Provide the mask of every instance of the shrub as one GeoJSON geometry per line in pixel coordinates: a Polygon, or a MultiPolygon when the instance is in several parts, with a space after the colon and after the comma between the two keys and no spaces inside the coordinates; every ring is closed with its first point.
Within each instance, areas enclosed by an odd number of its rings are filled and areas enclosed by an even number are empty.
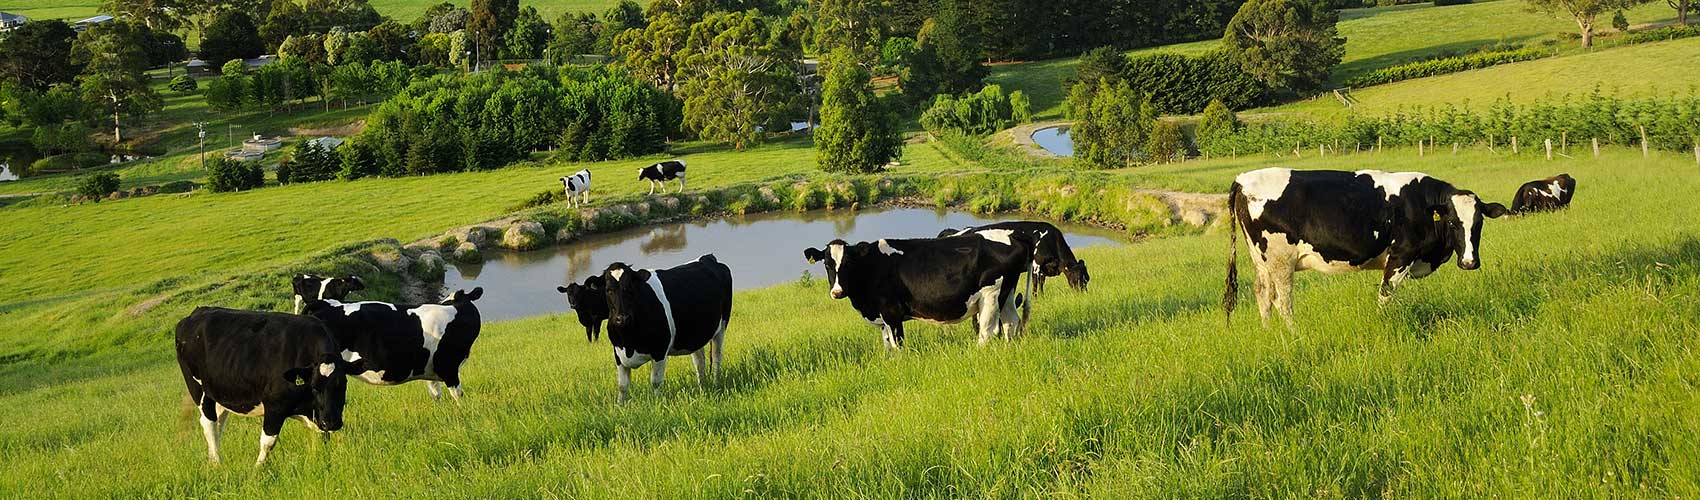
{"type": "Polygon", "coordinates": [[[1031,122],[1033,118],[1031,108],[1031,104],[1030,100],[1022,90],[1016,90],[1010,93],[1009,98],[1011,109],[1011,121],[1017,124],[1031,122]]]}
{"type": "Polygon", "coordinates": [[[1146,161],[1161,163],[1169,162],[1184,156],[1187,150],[1184,136],[1178,123],[1171,121],[1156,121],[1153,125],[1149,140],[1145,148],[1146,161]]]}
{"type": "Polygon", "coordinates": [[[117,190],[120,184],[120,178],[118,174],[111,172],[100,172],[81,177],[77,184],[77,193],[87,198],[97,202],[108,194],[117,190]]]}
{"type": "Polygon", "coordinates": [[[107,163],[109,157],[99,153],[84,152],[80,153],[69,153],[42,158],[31,164],[30,171],[36,173],[42,173],[63,171],[93,167],[107,163]]]}
{"type": "Polygon", "coordinates": [[[192,77],[186,74],[174,77],[167,85],[170,90],[184,94],[192,93],[198,89],[198,82],[192,77]]]}
{"type": "Polygon", "coordinates": [[[1627,18],[1622,10],[1617,10],[1611,21],[1612,26],[1620,32],[1627,32],[1630,26],[1627,18]]]}
{"type": "Polygon", "coordinates": [[[215,192],[226,192],[256,189],[263,186],[264,180],[264,169],[256,162],[250,162],[238,161],[226,158],[214,158],[208,160],[207,166],[208,174],[208,187],[215,192]]]}
{"type": "Polygon", "coordinates": [[[1631,33],[1620,38],[1618,43],[1624,45],[1657,42],[1700,36],[1700,25],[1674,25],[1661,28],[1631,33]]]}
{"type": "Polygon", "coordinates": [[[327,180],[337,177],[341,168],[341,159],[333,150],[319,146],[313,141],[305,141],[296,146],[293,156],[288,163],[289,167],[289,175],[286,180],[281,165],[278,177],[280,183],[289,182],[313,182],[327,180]]]}
{"type": "Polygon", "coordinates": [[[1461,56],[1446,57],[1408,63],[1380,69],[1352,78],[1345,83],[1349,87],[1365,87],[1412,79],[1484,68],[1497,65],[1539,59],[1555,55],[1552,50],[1541,47],[1530,47],[1521,49],[1485,52],[1461,56]]]}
{"type": "Polygon", "coordinates": [[[1022,100],[1023,113],[1030,119],[1031,111],[1025,95],[1006,97],[999,85],[987,85],[977,92],[965,94],[959,97],[944,95],[936,97],[932,105],[919,117],[923,127],[937,135],[950,129],[974,135],[986,135],[1007,128],[1014,122],[1015,99],[1022,100]]]}
{"type": "MultiPolygon", "coordinates": [[[[1140,148],[1146,146],[1154,117],[1154,110],[1148,99],[1134,91],[1126,81],[1110,85],[1107,81],[1101,81],[1089,99],[1081,99],[1073,104],[1081,107],[1070,114],[1077,120],[1070,130],[1070,135],[1074,143],[1075,161],[1086,166],[1096,168],[1114,168],[1130,165],[1137,159],[1140,148]]],[[[1077,91],[1088,84],[1077,84],[1077,91]]]]}
{"type": "Polygon", "coordinates": [[[1195,130],[1195,139],[1202,149],[1205,144],[1231,137],[1233,133],[1237,131],[1239,124],[1237,117],[1234,112],[1219,100],[1213,100],[1205,109],[1195,130]]]}

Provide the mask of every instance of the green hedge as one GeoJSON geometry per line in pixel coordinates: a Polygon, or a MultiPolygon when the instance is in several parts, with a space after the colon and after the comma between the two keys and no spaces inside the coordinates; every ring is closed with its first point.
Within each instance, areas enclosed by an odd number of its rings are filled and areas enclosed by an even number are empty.
{"type": "Polygon", "coordinates": [[[1212,100],[1219,100],[1233,109],[1248,109],[1268,102],[1269,89],[1235,63],[1226,51],[1216,50],[1199,56],[1158,53],[1129,58],[1119,76],[1130,84],[1136,92],[1150,97],[1150,103],[1158,114],[1193,114],[1201,112],[1212,100]]]}
{"type": "Polygon", "coordinates": [[[1479,69],[1504,64],[1539,59],[1552,56],[1556,52],[1542,47],[1529,47],[1514,50],[1494,51],[1419,61],[1379,69],[1348,80],[1345,86],[1352,87],[1366,87],[1406,80],[1479,69]]]}
{"type": "Polygon", "coordinates": [[[1533,104],[1513,104],[1503,98],[1481,111],[1462,106],[1423,107],[1374,118],[1353,117],[1342,122],[1317,122],[1285,120],[1243,125],[1237,133],[1200,141],[1200,151],[1216,156],[1294,150],[1314,151],[1318,144],[1343,149],[1368,149],[1379,142],[1385,146],[1416,146],[1420,140],[1432,144],[1486,144],[1508,153],[1511,137],[1519,138],[1524,154],[1536,152],[1544,139],[1582,145],[1597,137],[1602,144],[1639,145],[1643,126],[1651,148],[1674,151],[1691,151],[1700,140],[1700,95],[1694,94],[1648,99],[1627,99],[1602,95],[1597,91],[1587,96],[1533,104]]]}
{"type": "Polygon", "coordinates": [[[1619,38],[1618,44],[1625,45],[1658,42],[1700,36],[1700,25],[1675,25],[1656,29],[1630,33],[1619,38]]]}

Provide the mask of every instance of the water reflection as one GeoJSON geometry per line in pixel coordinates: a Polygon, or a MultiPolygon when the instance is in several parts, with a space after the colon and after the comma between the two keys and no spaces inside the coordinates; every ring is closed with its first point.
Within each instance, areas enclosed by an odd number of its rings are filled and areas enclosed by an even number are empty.
{"type": "Polygon", "coordinates": [[[1064,126],[1043,128],[1036,131],[1031,136],[1035,143],[1044,149],[1058,156],[1069,157],[1073,156],[1073,146],[1068,127],[1064,126]]]}
{"type": "MultiPolygon", "coordinates": [[[[564,298],[554,288],[598,273],[614,262],[624,262],[640,268],[667,268],[711,252],[732,269],[737,289],[760,288],[797,279],[806,269],[819,277],[820,270],[804,261],[801,250],[839,238],[852,242],[888,238],[934,237],[942,228],[982,224],[995,221],[975,215],[922,208],[851,212],[846,210],[762,214],[743,217],[665,224],[651,227],[585,237],[569,244],[528,252],[489,252],[484,263],[451,265],[444,282],[448,289],[485,288],[485,297],[478,303],[484,318],[491,321],[567,311],[564,298]]],[[[1061,225],[1074,248],[1115,242],[1115,232],[1087,226],[1061,225]]]]}

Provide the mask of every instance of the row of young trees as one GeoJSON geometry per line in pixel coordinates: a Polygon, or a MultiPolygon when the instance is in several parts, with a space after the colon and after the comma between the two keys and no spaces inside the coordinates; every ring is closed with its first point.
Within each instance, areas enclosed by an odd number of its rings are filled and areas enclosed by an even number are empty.
{"type": "Polygon", "coordinates": [[[372,61],[368,63],[351,62],[338,66],[311,63],[302,58],[286,57],[253,70],[240,60],[231,60],[222,67],[221,76],[208,82],[204,92],[207,102],[215,109],[228,111],[252,107],[271,110],[318,97],[326,110],[334,101],[346,108],[350,101],[362,103],[380,100],[399,92],[415,79],[423,76],[427,70],[408,66],[398,61],[372,61]]]}

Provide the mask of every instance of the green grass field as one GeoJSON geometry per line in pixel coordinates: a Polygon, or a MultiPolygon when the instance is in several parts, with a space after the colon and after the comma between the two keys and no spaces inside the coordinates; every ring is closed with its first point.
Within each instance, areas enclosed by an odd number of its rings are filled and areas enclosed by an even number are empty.
{"type": "MultiPolygon", "coordinates": [[[[606,344],[587,345],[569,314],[487,325],[466,372],[467,403],[433,403],[418,384],[396,387],[351,386],[346,429],[324,443],[290,423],[268,468],[252,468],[258,423],[236,418],[225,433],[225,466],[209,467],[164,336],[82,360],[0,372],[0,459],[0,490],[69,497],[349,496],[534,497],[1007,497],[1011,496],[1198,497],[1378,496],[1687,497],[1700,493],[1700,420],[1696,294],[1700,288],[1700,219],[1667,216],[1700,186],[1692,158],[1611,151],[1604,160],[1509,158],[1479,152],[1421,160],[1401,154],[1279,162],[1293,167],[1420,169],[1502,201],[1524,180],[1568,171],[1581,181],[1574,207],[1561,213],[1491,221],[1483,237],[1483,270],[1445,269],[1408,285],[1385,310],[1375,306],[1373,272],[1342,276],[1302,275],[1296,293],[1299,328],[1261,330],[1248,307],[1225,329],[1219,307],[1226,237],[1219,232],[1081,251],[1096,266],[1090,294],[1057,289],[1042,297],[1027,338],[978,349],[964,327],[913,326],[907,352],[883,353],[875,332],[815,282],[740,293],[729,332],[726,380],[699,391],[687,363],[674,363],[664,390],[616,406],[606,344]]],[[[1126,173],[1141,182],[1224,186],[1236,171],[1277,162],[1244,160],[1152,167],[1126,173]]],[[[509,171],[393,181],[435,184],[437,197],[469,196],[471,179],[529,178],[530,171],[509,171]]],[[[342,214],[376,210],[426,187],[376,182],[339,185],[375,200],[342,214]]],[[[10,280],[0,287],[10,304],[42,294],[37,286],[10,280]]],[[[10,335],[75,335],[62,323],[46,320],[10,335]]],[[[71,252],[56,262],[107,261],[109,248],[71,252]]],[[[112,279],[80,272],[60,289],[112,279]]],[[[146,276],[162,272],[146,263],[113,266],[146,276]]],[[[470,212],[477,207],[442,198],[432,206],[470,212]]],[[[129,200],[137,213],[175,214],[129,200]]],[[[410,232],[449,222],[407,221],[410,232]]],[[[280,235],[243,244],[288,243],[280,235]]]]}
{"type": "MultiPolygon", "coordinates": [[[[1575,24],[1547,15],[1528,11],[1525,2],[1514,0],[1501,0],[1438,8],[1429,4],[1342,10],[1339,33],[1347,39],[1347,49],[1341,65],[1335,68],[1331,81],[1337,83],[1379,68],[1427,58],[1443,52],[1459,52],[1498,42],[1531,43],[1556,39],[1559,34],[1574,32],[1575,24]]],[[[1074,76],[1075,58],[1060,59],[994,66],[989,81],[1026,92],[1032,101],[1036,119],[1056,119],[1062,117],[1063,82],[1074,76]]],[[[1540,83],[1557,82],[1564,88],[1584,87],[1618,78],[1640,79],[1638,70],[1657,69],[1661,76],[1675,71],[1682,63],[1663,60],[1600,55],[1617,61],[1619,73],[1585,72],[1586,79],[1544,80],[1540,83]]],[[[1674,11],[1657,1],[1629,10],[1626,15],[1635,24],[1665,22],[1674,19],[1674,11]]],[[[1156,52],[1198,54],[1219,46],[1219,40],[1209,40],[1133,51],[1129,54],[1156,52]]],[[[1567,52],[1580,52],[1575,41],[1563,41],[1558,45],[1567,52]]],[[[1531,86],[1522,91],[1543,91],[1547,88],[1531,86]]]]}

